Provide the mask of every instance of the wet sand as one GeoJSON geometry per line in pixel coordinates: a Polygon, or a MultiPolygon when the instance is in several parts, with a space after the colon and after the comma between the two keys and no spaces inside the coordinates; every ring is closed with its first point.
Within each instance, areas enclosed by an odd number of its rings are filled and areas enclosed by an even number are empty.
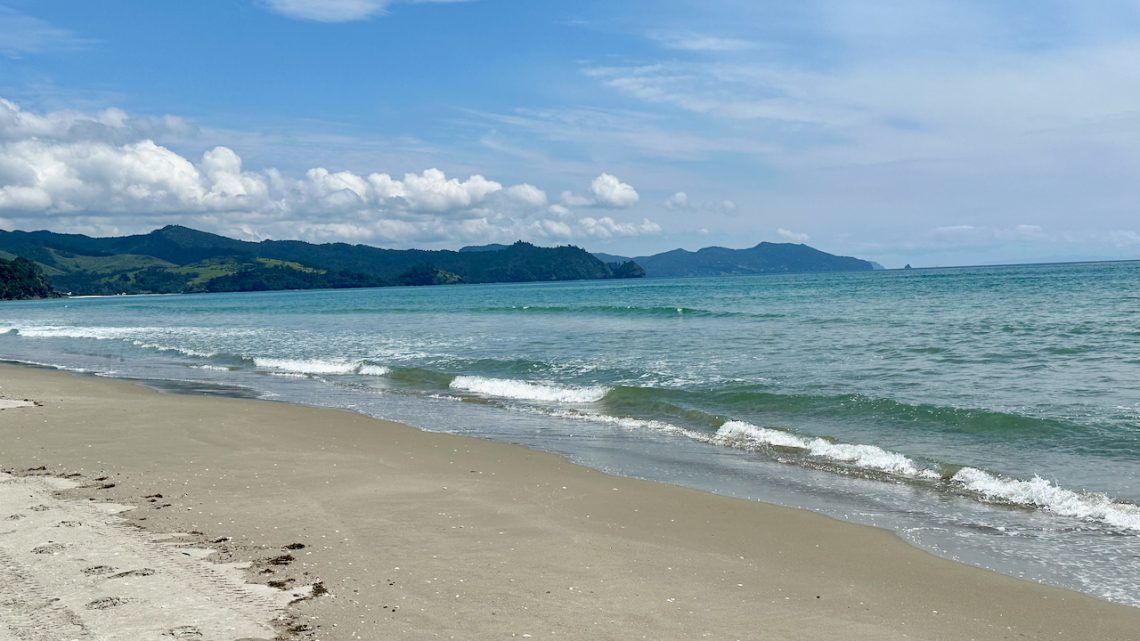
{"type": "MultiPolygon", "coordinates": [[[[1140,610],[942,560],[908,545],[889,532],[834,520],[812,513],[602,474],[522,447],[418,430],[345,412],[247,400],[164,394],[124,382],[0,364],[0,398],[37,401],[38,405],[0,409],[0,467],[17,476],[0,482],[30,482],[27,477],[78,475],[55,498],[66,503],[110,503],[137,506],[117,516],[148,535],[186,533],[184,546],[213,549],[215,561],[251,563],[246,579],[293,591],[318,583],[328,593],[298,601],[277,633],[297,638],[342,639],[1053,639],[1136,639],[1140,610]]],[[[0,520],[0,539],[27,548],[31,519],[0,520]]],[[[0,519],[22,509],[0,494],[0,519]]],[[[26,562],[30,581],[48,571],[44,564],[26,562]]],[[[128,577],[140,586],[173,572],[128,577]]],[[[216,612],[194,615],[204,621],[227,610],[215,598],[216,612]]],[[[143,593],[160,605],[163,589],[143,593]]],[[[11,606],[0,602],[0,615],[11,621],[11,606]]],[[[96,584],[111,599],[118,596],[105,582],[96,584]]],[[[96,610],[77,608],[79,619],[96,610]]]]}

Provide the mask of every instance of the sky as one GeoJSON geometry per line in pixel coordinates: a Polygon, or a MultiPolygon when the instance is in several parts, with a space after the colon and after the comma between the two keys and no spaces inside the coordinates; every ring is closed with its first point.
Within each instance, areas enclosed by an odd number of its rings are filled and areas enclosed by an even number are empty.
{"type": "Polygon", "coordinates": [[[795,242],[896,267],[1140,258],[1140,0],[797,0],[194,0],[0,0],[0,229],[41,229],[97,235],[139,233],[174,223],[254,241],[267,238],[431,248],[523,240],[544,245],[567,244],[629,256],[715,245],[746,248],[762,241],[795,242]]]}

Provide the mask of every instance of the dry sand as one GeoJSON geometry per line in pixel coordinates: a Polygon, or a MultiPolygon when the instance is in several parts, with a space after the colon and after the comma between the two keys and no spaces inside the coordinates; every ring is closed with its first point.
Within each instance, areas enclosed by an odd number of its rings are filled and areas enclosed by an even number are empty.
{"type": "MultiPolygon", "coordinates": [[[[77,485],[50,499],[72,505],[103,502],[139,506],[119,516],[153,534],[187,532],[194,543],[216,548],[216,560],[253,563],[246,578],[294,589],[320,581],[330,592],[292,605],[289,637],[341,639],[1012,639],[1135,640],[1140,630],[1139,610],[957,564],[912,548],[887,531],[839,522],[812,513],[722,497],[671,486],[607,476],[522,447],[422,431],[353,414],[255,401],[160,394],[127,383],[0,365],[0,396],[35,399],[41,405],[0,411],[0,466],[15,474],[79,474],[77,485]]],[[[30,554],[29,520],[0,521],[1,549],[30,554]]],[[[184,586],[151,590],[122,608],[191,597],[192,580],[184,586]]],[[[49,585],[49,564],[29,561],[22,567],[44,589],[66,591],[49,585]]],[[[215,603],[184,625],[200,626],[226,610],[215,603]]],[[[159,565],[156,560],[104,564],[126,570],[159,565]]],[[[4,478],[3,484],[48,483],[35,491],[49,490],[56,481],[4,478]]],[[[0,517],[23,509],[0,493],[0,517]]],[[[130,578],[141,585],[178,574],[172,571],[130,578]]],[[[0,618],[12,619],[12,602],[0,595],[0,618]]],[[[81,619],[98,610],[69,607],[81,619]]]]}
{"type": "Polygon", "coordinates": [[[63,639],[141,641],[180,639],[227,639],[274,636],[274,625],[290,601],[307,595],[308,590],[289,592],[245,582],[242,571],[247,564],[215,564],[204,559],[212,550],[185,544],[183,536],[154,535],[130,526],[114,514],[131,508],[110,503],[58,498],[58,492],[79,487],[77,481],[43,476],[14,477],[0,472],[0,641],[63,639]]]}

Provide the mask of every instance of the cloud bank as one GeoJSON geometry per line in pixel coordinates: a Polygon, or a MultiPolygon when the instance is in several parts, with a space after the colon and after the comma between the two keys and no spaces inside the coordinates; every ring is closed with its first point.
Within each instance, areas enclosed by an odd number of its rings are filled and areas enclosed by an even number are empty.
{"type": "MultiPolygon", "coordinates": [[[[452,178],[436,167],[397,175],[378,171],[364,174],[315,166],[300,176],[289,176],[274,168],[248,169],[239,154],[225,145],[212,148],[193,158],[154,141],[162,136],[183,134],[194,127],[179,117],[137,118],[115,108],[92,113],[73,111],[38,113],[26,111],[14,102],[0,99],[0,223],[4,226],[104,234],[142,231],[173,221],[247,238],[296,238],[377,242],[396,245],[507,241],[520,238],[542,242],[657,234],[662,227],[646,218],[634,223],[607,216],[576,216],[570,206],[550,204],[545,191],[529,183],[507,185],[478,174],[452,178]]],[[[635,188],[604,172],[589,185],[588,205],[592,208],[623,209],[639,201],[635,188]]]]}

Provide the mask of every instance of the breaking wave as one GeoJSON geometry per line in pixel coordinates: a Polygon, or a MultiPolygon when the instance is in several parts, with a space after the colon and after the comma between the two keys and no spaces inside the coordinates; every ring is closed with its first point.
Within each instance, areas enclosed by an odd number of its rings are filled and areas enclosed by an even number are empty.
{"type": "Polygon", "coordinates": [[[538,383],[509,379],[500,379],[475,376],[458,376],[450,382],[450,388],[487,396],[517,400],[562,403],[588,403],[600,401],[609,391],[608,387],[601,386],[579,387],[538,383]]]}

